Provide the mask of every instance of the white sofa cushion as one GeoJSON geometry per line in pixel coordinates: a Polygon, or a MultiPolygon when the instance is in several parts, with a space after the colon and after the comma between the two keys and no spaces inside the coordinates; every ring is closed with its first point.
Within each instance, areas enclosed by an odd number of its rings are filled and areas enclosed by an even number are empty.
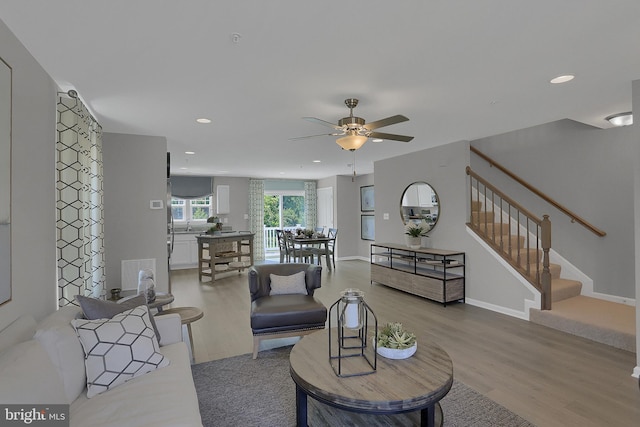
{"type": "Polygon", "coordinates": [[[83,394],[70,405],[70,427],[129,427],[152,426],[191,427],[202,426],[198,403],[198,399],[192,377],[188,349],[183,341],[173,344],[161,347],[160,351],[172,362],[169,366],[146,374],[128,381],[123,385],[112,389],[89,399],[83,394]]]}
{"type": "Polygon", "coordinates": [[[47,353],[63,382],[65,394],[67,398],[66,403],[71,403],[80,395],[87,385],[84,361],[84,352],[77,335],[70,322],[80,313],[79,307],[67,306],[60,309],[48,316],[40,324],[34,338],[39,341],[47,353]]]}
{"type": "Polygon", "coordinates": [[[68,403],[65,395],[59,392],[63,387],[62,382],[48,355],[40,343],[34,340],[28,340],[15,345],[0,353],[0,403],[5,404],[64,404],[68,403]]]}
{"type": "Polygon", "coordinates": [[[10,324],[4,329],[0,331],[0,352],[18,343],[32,339],[36,329],[36,322],[32,316],[22,315],[10,324]]]}
{"type": "Polygon", "coordinates": [[[131,379],[157,369],[168,365],[169,361],[159,350],[159,345],[151,323],[147,306],[143,305],[123,312],[114,316],[110,319],[75,319],[71,322],[79,337],[85,353],[85,363],[88,389],[87,394],[89,398],[113,388],[131,379]]]}

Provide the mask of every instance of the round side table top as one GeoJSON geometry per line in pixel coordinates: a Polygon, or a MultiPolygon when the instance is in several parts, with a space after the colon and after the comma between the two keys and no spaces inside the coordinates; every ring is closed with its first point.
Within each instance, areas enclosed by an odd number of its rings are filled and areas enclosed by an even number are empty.
{"type": "Polygon", "coordinates": [[[180,315],[182,324],[189,324],[203,317],[204,313],[200,308],[194,307],[176,307],[174,308],[166,309],[156,315],[163,315],[175,313],[180,315]]]}
{"type": "Polygon", "coordinates": [[[155,300],[149,303],[148,304],[149,308],[157,308],[170,304],[174,301],[174,297],[172,294],[166,293],[156,293],[156,295],[155,300]]]}
{"type": "Polygon", "coordinates": [[[439,346],[427,338],[418,336],[418,349],[412,357],[402,360],[393,360],[382,357],[377,357],[377,369],[373,374],[343,378],[336,375],[329,361],[328,339],[328,329],[306,335],[293,348],[290,355],[290,372],[295,383],[311,397],[337,407],[364,413],[400,413],[425,408],[436,403],[448,393],[453,383],[453,366],[449,355],[439,346]]]}

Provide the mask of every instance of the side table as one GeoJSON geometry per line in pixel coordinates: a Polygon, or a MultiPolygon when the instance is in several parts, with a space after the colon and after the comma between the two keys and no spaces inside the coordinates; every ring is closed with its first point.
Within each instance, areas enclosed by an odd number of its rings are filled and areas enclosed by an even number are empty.
{"type": "Polygon", "coordinates": [[[186,325],[187,327],[191,350],[192,357],[194,357],[194,346],[191,327],[191,323],[192,323],[202,318],[204,314],[200,308],[194,307],[176,307],[160,311],[155,315],[157,316],[175,313],[180,315],[182,325],[186,325]]]}

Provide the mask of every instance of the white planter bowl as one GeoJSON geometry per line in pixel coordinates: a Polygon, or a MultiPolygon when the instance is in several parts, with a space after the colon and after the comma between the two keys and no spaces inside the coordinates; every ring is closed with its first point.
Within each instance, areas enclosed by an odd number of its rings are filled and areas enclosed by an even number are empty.
{"type": "Polygon", "coordinates": [[[391,359],[405,359],[410,357],[416,352],[417,348],[417,341],[413,346],[405,349],[394,349],[383,347],[377,347],[377,352],[380,356],[391,359]]]}

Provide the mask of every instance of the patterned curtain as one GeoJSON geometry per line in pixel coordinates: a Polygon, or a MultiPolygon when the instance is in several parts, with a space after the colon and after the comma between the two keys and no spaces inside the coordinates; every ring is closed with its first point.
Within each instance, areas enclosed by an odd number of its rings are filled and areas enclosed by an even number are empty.
{"type": "Polygon", "coordinates": [[[72,304],[76,294],[97,297],[105,297],[105,288],[104,228],[102,141],[102,129],[78,98],[60,92],[57,107],[57,139],[56,143],[57,161],[57,248],[58,270],[58,303],[60,307],[72,304]]]}
{"type": "Polygon", "coordinates": [[[314,229],[317,224],[317,198],[316,181],[305,181],[304,186],[305,184],[305,207],[305,213],[306,229],[314,229]]]}
{"type": "Polygon", "coordinates": [[[264,239],[264,181],[256,179],[249,179],[249,214],[250,232],[255,233],[254,242],[254,260],[265,260],[264,239]]]}

